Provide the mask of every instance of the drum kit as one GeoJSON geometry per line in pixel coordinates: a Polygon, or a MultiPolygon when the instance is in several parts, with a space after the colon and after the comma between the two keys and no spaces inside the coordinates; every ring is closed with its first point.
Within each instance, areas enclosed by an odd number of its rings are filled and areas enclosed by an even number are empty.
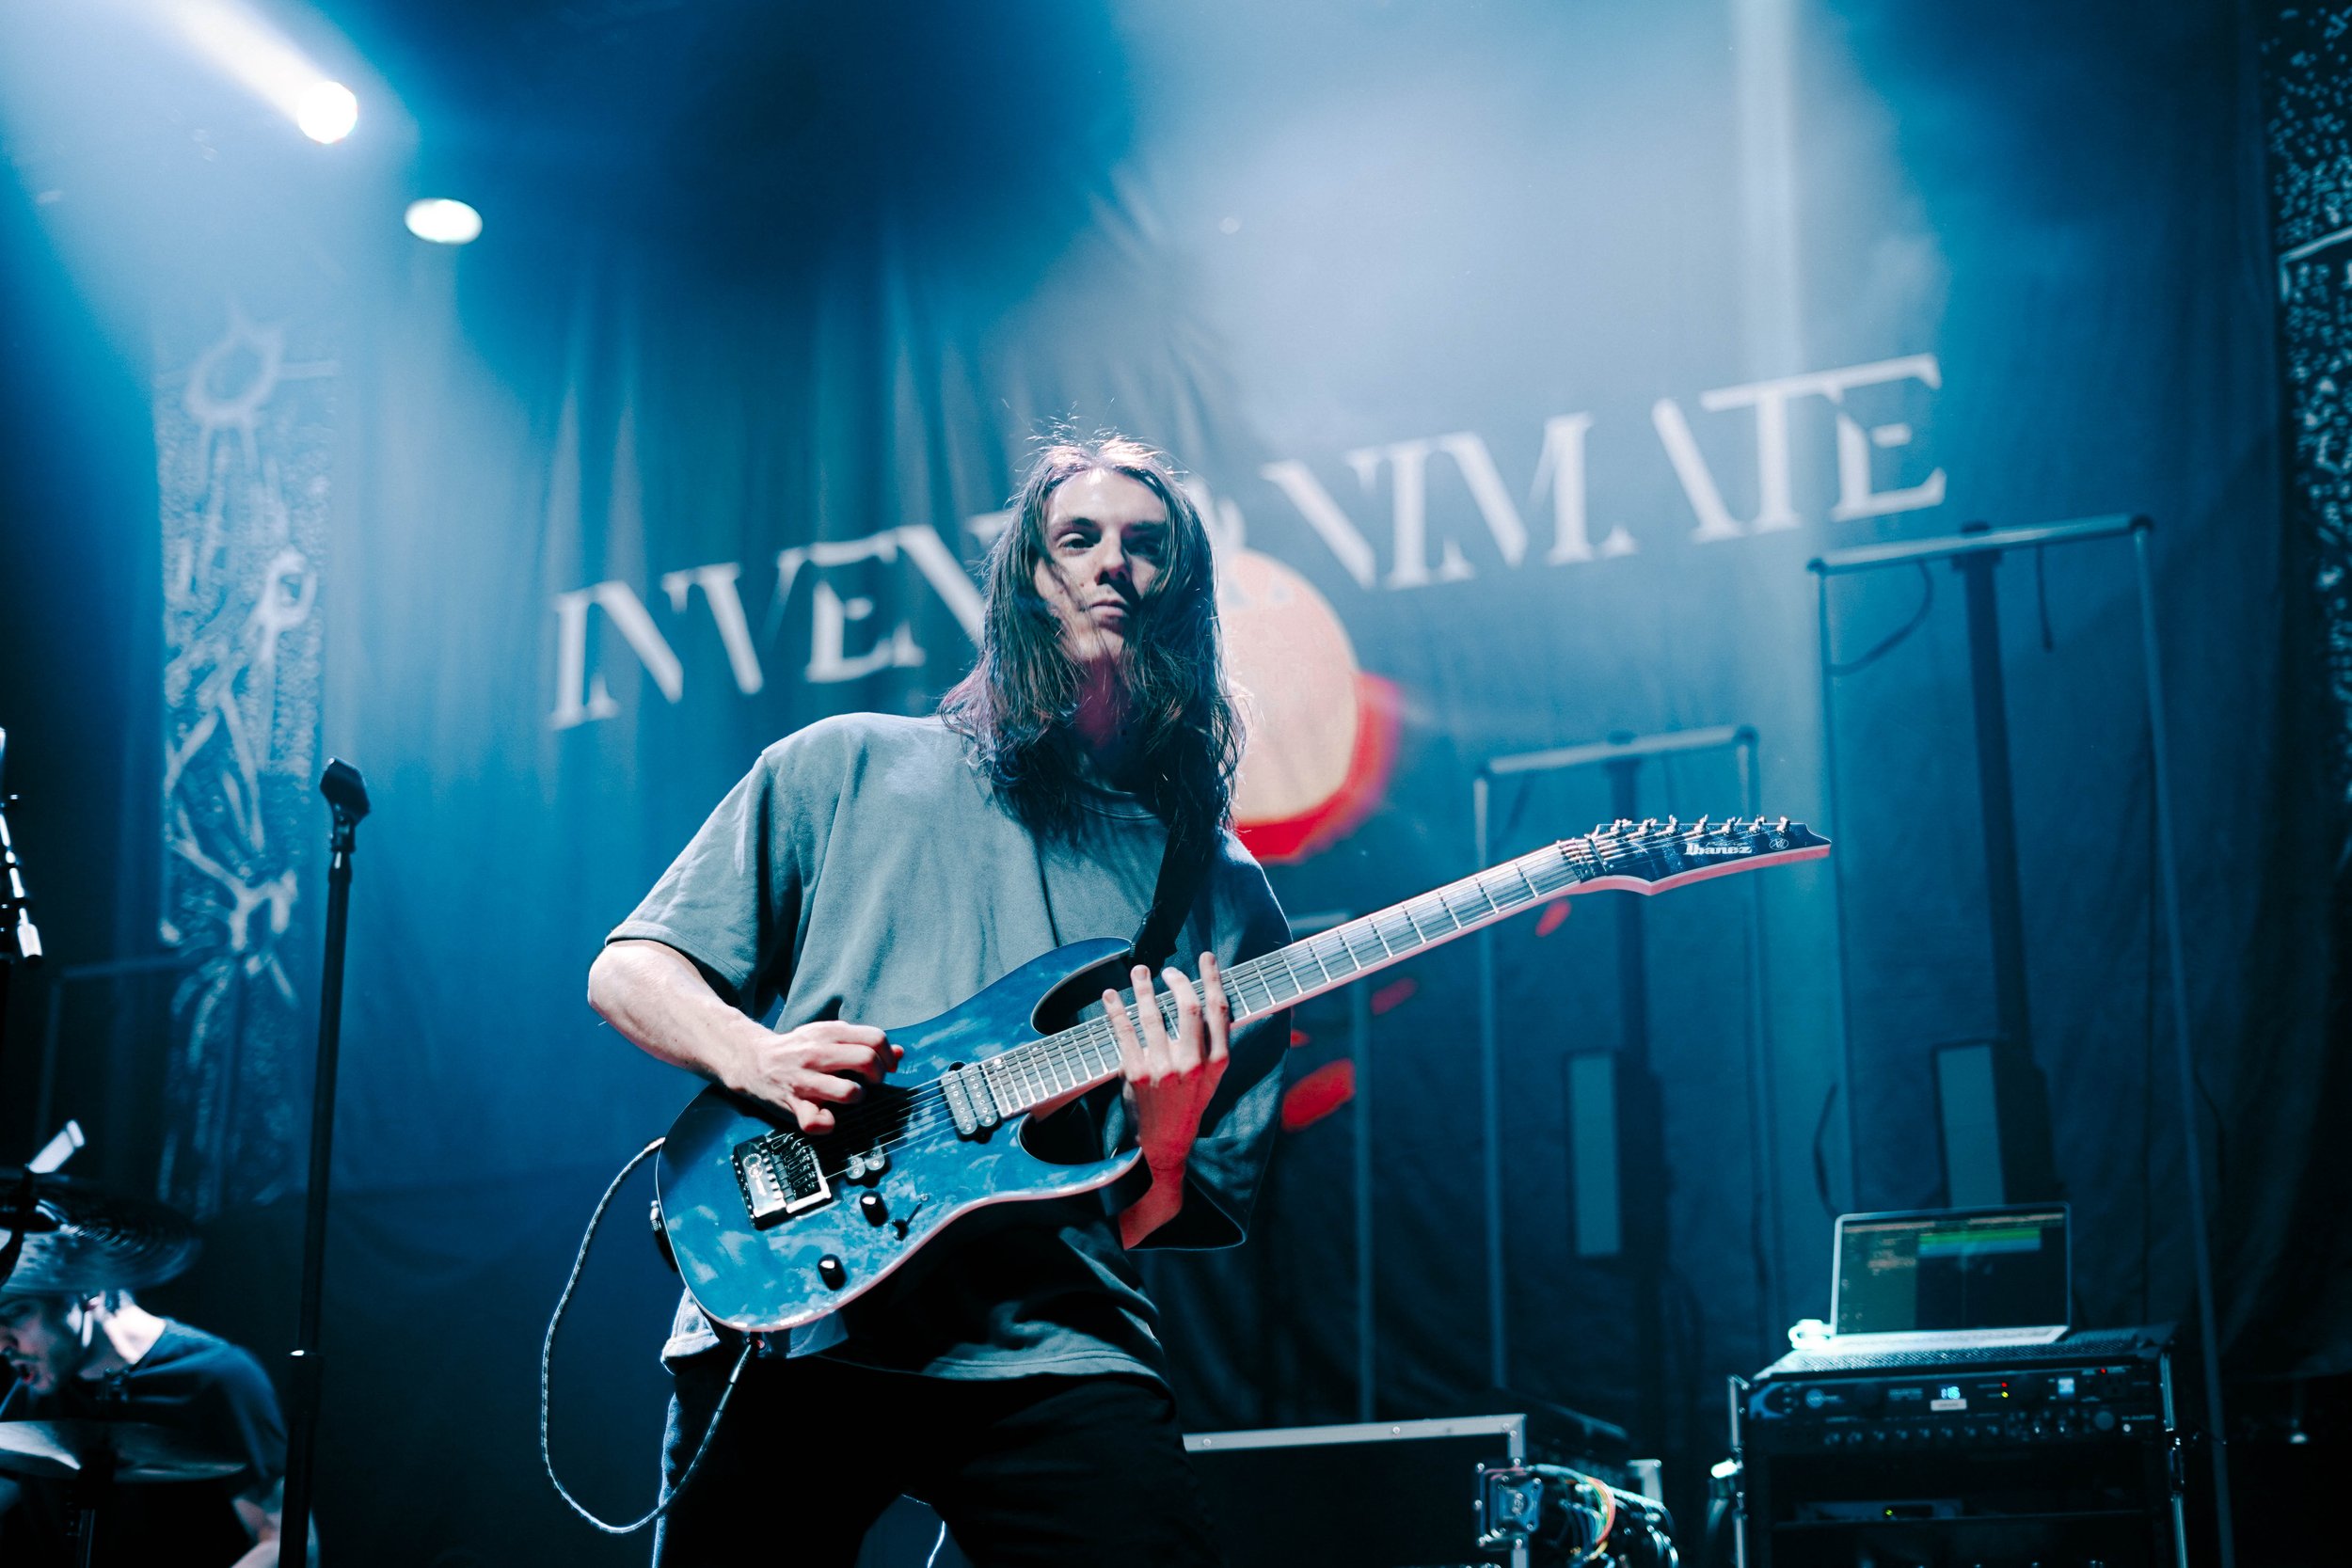
{"type": "MultiPolygon", "coordinates": [[[[185,1271],[200,1244],[192,1223],[168,1206],[40,1169],[38,1159],[28,1167],[0,1167],[0,1292],[60,1295],[86,1299],[158,1285],[185,1271]]],[[[170,1428],[135,1421],[88,1419],[0,1419],[0,1476],[60,1486],[76,1515],[77,1560],[88,1565],[105,1504],[115,1486],[217,1480],[239,1472],[245,1462],[215,1452],[170,1428]]]]}
{"type": "MultiPolygon", "coordinates": [[[[39,1294],[91,1302],[171,1280],[191,1266],[199,1245],[193,1223],[169,1206],[56,1172],[82,1142],[80,1129],[71,1124],[24,1166],[0,1165],[0,1294],[39,1294]]],[[[319,1302],[345,920],[356,825],[370,810],[364,779],[350,764],[330,757],[319,785],[333,813],[320,1057],[314,1090],[310,1174],[306,1210],[302,1316],[280,1523],[288,1568],[304,1568],[308,1560],[311,1435],[315,1427],[319,1302]]],[[[20,1385],[0,1363],[0,1482],[14,1478],[57,1487],[73,1513],[78,1561],[87,1568],[108,1501],[119,1485],[216,1481],[245,1469],[244,1460],[215,1452],[169,1427],[124,1420],[6,1419],[20,1385]]],[[[8,730],[0,727],[0,1045],[5,1045],[9,983],[16,968],[41,963],[45,952],[7,814],[16,799],[5,790],[8,730]]]]}
{"type": "MultiPolygon", "coordinates": [[[[56,1173],[83,1141],[79,1127],[71,1124],[22,1167],[0,1166],[0,1293],[32,1293],[87,1300],[158,1285],[186,1271],[200,1245],[192,1222],[164,1204],[56,1173]]],[[[76,1560],[87,1568],[106,1502],[118,1486],[219,1480],[246,1468],[243,1460],[211,1451],[179,1431],[129,1420],[0,1419],[0,1481],[13,1478],[58,1486],[75,1514],[76,1560]]],[[[41,961],[42,948],[7,816],[12,798],[0,789],[0,1032],[5,1030],[8,979],[15,966],[41,961]]],[[[15,1380],[0,1376],[0,1415],[18,1390],[15,1380]]],[[[0,728],[0,780],[5,780],[8,731],[0,728]]]]}

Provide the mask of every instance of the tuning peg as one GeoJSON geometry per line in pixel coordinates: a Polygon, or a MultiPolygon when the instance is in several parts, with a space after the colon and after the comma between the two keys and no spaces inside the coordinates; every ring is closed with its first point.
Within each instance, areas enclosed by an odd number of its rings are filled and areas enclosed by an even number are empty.
{"type": "Polygon", "coordinates": [[[1786,816],[1782,816],[1778,820],[1774,831],[1785,833],[1791,820],[1786,816]]]}
{"type": "Polygon", "coordinates": [[[1671,814],[1664,826],[1663,831],[1667,833],[1672,834],[1677,832],[1679,828],[1678,817],[1671,814]]]}

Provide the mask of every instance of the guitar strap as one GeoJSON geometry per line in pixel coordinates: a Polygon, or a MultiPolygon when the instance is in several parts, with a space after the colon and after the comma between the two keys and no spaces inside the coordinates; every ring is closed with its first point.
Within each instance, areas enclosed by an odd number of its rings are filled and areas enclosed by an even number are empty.
{"type": "Polygon", "coordinates": [[[1155,973],[1169,961],[1184,923],[1195,901],[1218,836],[1215,824],[1198,824],[1190,813],[1180,814],[1170,827],[1158,873],[1152,905],[1131,943],[1132,961],[1148,965],[1155,973]]]}

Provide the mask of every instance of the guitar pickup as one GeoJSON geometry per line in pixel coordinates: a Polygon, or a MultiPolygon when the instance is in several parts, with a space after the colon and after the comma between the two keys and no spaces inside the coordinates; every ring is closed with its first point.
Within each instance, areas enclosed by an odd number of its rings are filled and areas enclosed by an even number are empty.
{"type": "Polygon", "coordinates": [[[755,1226],[769,1226],[831,1200],[831,1187],[810,1142],[799,1133],[778,1131],[737,1146],[732,1161],[749,1216],[755,1226]]]}

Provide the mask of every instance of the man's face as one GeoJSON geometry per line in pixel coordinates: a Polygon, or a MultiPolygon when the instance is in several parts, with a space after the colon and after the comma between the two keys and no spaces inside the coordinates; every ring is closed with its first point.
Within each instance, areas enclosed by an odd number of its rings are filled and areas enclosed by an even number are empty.
{"type": "Polygon", "coordinates": [[[50,1393],[81,1364],[87,1353],[72,1324],[70,1310],[53,1300],[18,1297],[0,1300],[0,1354],[12,1373],[26,1384],[33,1394],[50,1393]]]}
{"type": "Polygon", "coordinates": [[[1136,606],[1150,591],[1165,562],[1171,529],[1166,506],[1155,492],[1144,483],[1118,472],[1095,468],[1063,483],[1050,496],[1043,521],[1043,556],[1035,571],[1035,586],[1060,622],[1063,648],[1084,667],[1116,661],[1123,654],[1136,606]]]}

